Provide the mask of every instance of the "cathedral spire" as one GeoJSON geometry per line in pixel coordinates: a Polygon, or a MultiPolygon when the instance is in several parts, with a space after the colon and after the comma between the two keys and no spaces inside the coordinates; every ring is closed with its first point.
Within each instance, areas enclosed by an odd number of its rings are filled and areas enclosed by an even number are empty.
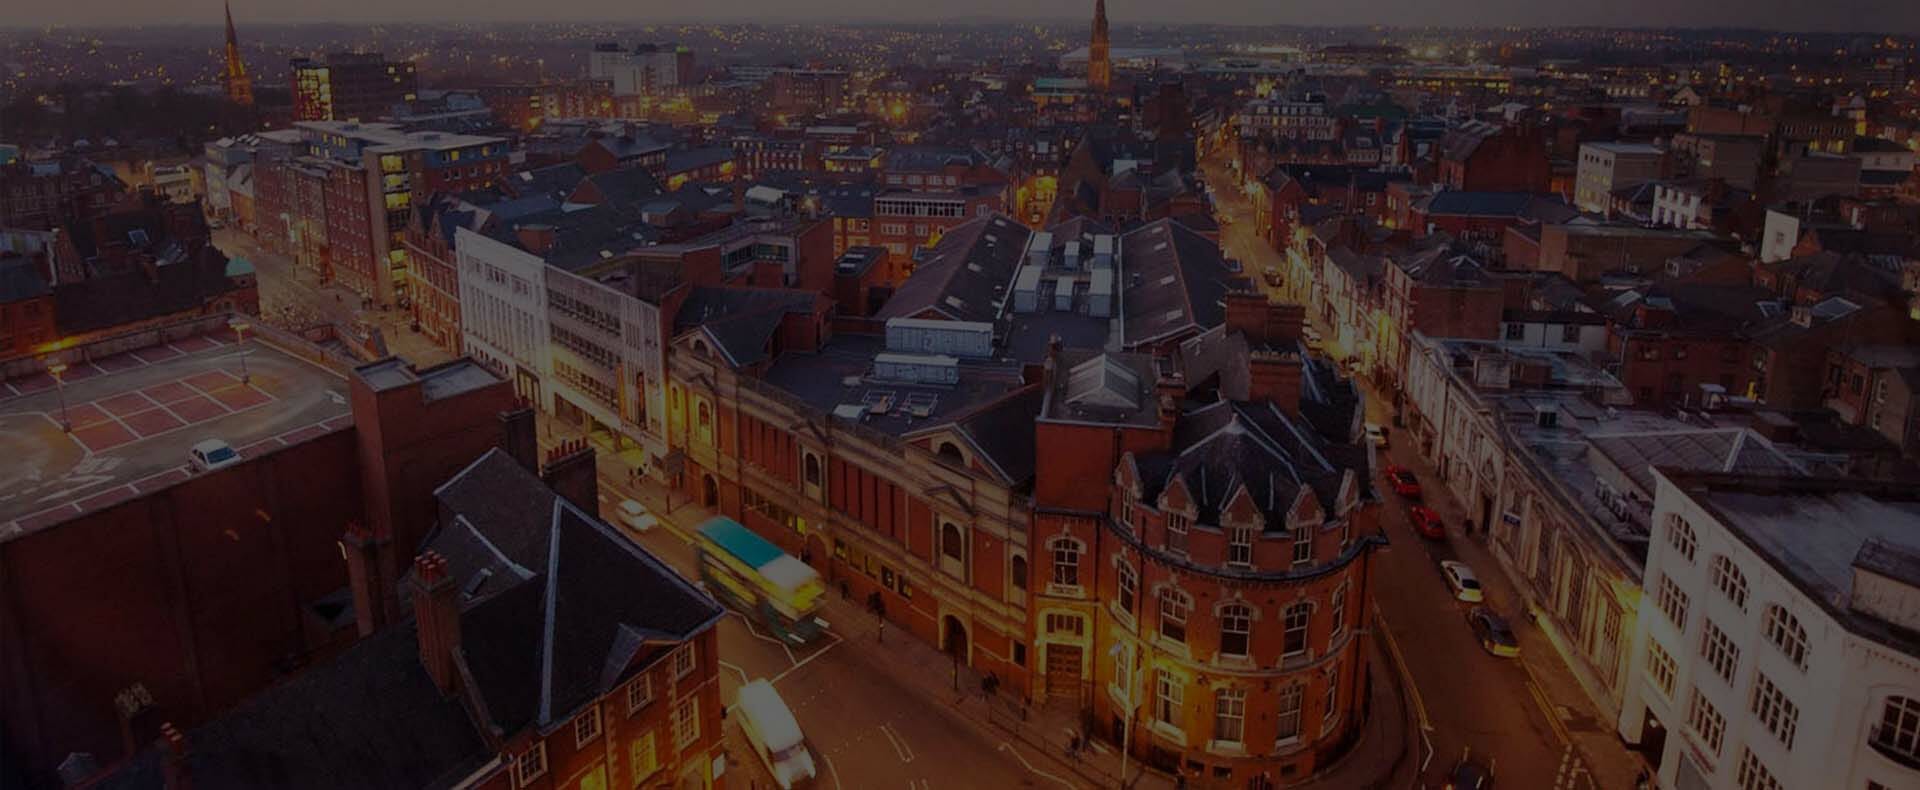
{"type": "Polygon", "coordinates": [[[223,75],[228,98],[235,103],[244,106],[251,106],[253,102],[250,79],[241,56],[229,1],[225,5],[226,40],[225,65],[223,75]]]}
{"type": "Polygon", "coordinates": [[[1093,91],[1103,93],[1110,88],[1112,71],[1109,49],[1108,28],[1104,0],[1095,0],[1094,18],[1088,54],[1088,84],[1093,91]]]}

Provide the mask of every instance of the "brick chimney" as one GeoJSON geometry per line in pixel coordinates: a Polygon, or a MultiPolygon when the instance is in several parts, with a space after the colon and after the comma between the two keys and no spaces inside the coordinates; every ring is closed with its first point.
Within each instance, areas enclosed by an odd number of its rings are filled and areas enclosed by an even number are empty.
{"type": "Polygon", "coordinates": [[[1257,342],[1264,342],[1267,307],[1267,298],[1262,294],[1253,290],[1233,290],[1224,295],[1224,322],[1228,331],[1237,331],[1257,342]]]}
{"type": "Polygon", "coordinates": [[[348,567],[349,585],[354,607],[358,634],[362,638],[369,636],[389,621],[388,603],[391,599],[382,578],[379,556],[391,539],[376,535],[371,528],[362,522],[349,522],[340,541],[341,549],[348,567]]]}
{"type": "Polygon", "coordinates": [[[585,439],[576,439],[565,442],[549,451],[541,476],[542,480],[559,495],[590,515],[599,513],[596,453],[585,439]]]}
{"type": "Polygon", "coordinates": [[[539,470],[539,455],[535,411],[523,398],[513,409],[500,413],[498,418],[501,425],[500,448],[529,472],[537,474],[539,470]]]}
{"type": "Polygon", "coordinates": [[[1297,414],[1301,397],[1303,372],[1301,359],[1297,353],[1257,350],[1248,352],[1248,397],[1253,402],[1271,402],[1288,414],[1297,414]]]}
{"type": "Polygon", "coordinates": [[[161,725],[161,744],[165,750],[162,767],[164,786],[167,790],[188,790],[192,786],[190,770],[186,761],[189,755],[188,744],[184,735],[172,722],[166,722],[161,725]]]}
{"type": "Polygon", "coordinates": [[[448,571],[446,558],[430,550],[415,559],[411,581],[420,661],[441,692],[450,695],[456,690],[457,680],[455,657],[461,642],[460,612],[455,581],[448,571]]]}

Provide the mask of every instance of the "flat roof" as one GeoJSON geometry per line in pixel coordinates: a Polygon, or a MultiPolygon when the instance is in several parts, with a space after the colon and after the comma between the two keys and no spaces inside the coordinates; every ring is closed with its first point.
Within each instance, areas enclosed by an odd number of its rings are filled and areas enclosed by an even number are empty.
{"type": "Polygon", "coordinates": [[[0,473],[0,541],[189,479],[188,449],[205,439],[221,439],[247,457],[352,426],[346,379],[252,337],[240,345],[224,330],[69,366],[61,392],[46,373],[0,383],[0,455],[11,459],[0,473]],[[72,432],[62,431],[62,395],[72,432]],[[244,381],[239,352],[246,351],[244,381]]]}
{"type": "Polygon", "coordinates": [[[867,427],[897,436],[944,422],[979,405],[990,402],[1023,385],[1020,364],[1007,360],[958,360],[959,383],[950,385],[868,380],[877,356],[886,352],[884,339],[876,336],[840,334],[817,353],[786,353],[777,358],[764,376],[765,382],[802,400],[822,414],[832,414],[845,405],[866,408],[859,421],[867,427]],[[884,400],[883,412],[872,410],[884,400]]]}

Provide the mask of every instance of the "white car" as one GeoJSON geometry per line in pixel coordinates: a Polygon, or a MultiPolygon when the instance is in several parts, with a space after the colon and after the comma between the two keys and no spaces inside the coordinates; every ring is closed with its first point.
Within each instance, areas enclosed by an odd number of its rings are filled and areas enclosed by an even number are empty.
{"type": "Polygon", "coordinates": [[[1448,585],[1457,600],[1472,603],[1483,602],[1483,591],[1476,574],[1466,563],[1450,560],[1441,562],[1442,571],[1448,585]]]}
{"type": "Polygon", "coordinates": [[[649,531],[658,524],[657,519],[639,502],[629,499],[620,502],[617,506],[619,520],[627,526],[637,531],[644,532],[649,531]]]}
{"type": "Polygon", "coordinates": [[[227,442],[217,439],[206,439],[192,446],[189,453],[189,463],[196,471],[205,472],[216,470],[237,464],[243,459],[227,442]]]}
{"type": "Polygon", "coordinates": [[[1367,423],[1364,427],[1366,439],[1373,447],[1384,449],[1388,447],[1388,439],[1386,433],[1380,425],[1371,423],[1367,423]]]}

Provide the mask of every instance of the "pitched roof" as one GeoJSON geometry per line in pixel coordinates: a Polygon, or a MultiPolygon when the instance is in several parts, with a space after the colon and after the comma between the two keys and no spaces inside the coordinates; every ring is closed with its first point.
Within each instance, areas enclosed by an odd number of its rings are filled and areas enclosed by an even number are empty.
{"type": "Polygon", "coordinates": [[[1128,279],[1121,293],[1126,347],[1136,347],[1216,325],[1224,320],[1223,298],[1228,291],[1246,284],[1245,277],[1227,268],[1217,244],[1182,223],[1162,218],[1123,235],[1121,269],[1128,279]]]}
{"type": "Polygon", "coordinates": [[[1173,447],[1166,453],[1146,453],[1135,457],[1142,474],[1143,498],[1155,498],[1177,477],[1194,497],[1199,523],[1218,524],[1222,512],[1242,490],[1247,494],[1270,530],[1284,529],[1291,506],[1303,489],[1311,490],[1326,510],[1333,511],[1346,470],[1324,451],[1330,445],[1297,416],[1289,416],[1273,404],[1223,401],[1184,414],[1176,429],[1173,447]]]}
{"type": "Polygon", "coordinates": [[[949,230],[932,249],[932,258],[919,265],[882,308],[876,318],[919,317],[928,310],[955,320],[992,323],[999,317],[1000,307],[995,302],[1004,300],[1023,256],[1032,231],[1002,214],[976,218],[949,230]]]}
{"type": "Polygon", "coordinates": [[[0,257],[0,303],[8,303],[47,296],[51,291],[51,287],[36,269],[36,260],[23,256],[7,255],[0,257]]]}
{"type": "Polygon", "coordinates": [[[580,707],[611,690],[647,644],[683,642],[711,625],[723,614],[717,603],[613,528],[559,496],[505,453],[494,448],[437,490],[442,518],[421,549],[442,552],[458,588],[466,592],[461,619],[463,652],[490,723],[509,733],[529,726],[546,727],[571,717],[580,707]]]}

